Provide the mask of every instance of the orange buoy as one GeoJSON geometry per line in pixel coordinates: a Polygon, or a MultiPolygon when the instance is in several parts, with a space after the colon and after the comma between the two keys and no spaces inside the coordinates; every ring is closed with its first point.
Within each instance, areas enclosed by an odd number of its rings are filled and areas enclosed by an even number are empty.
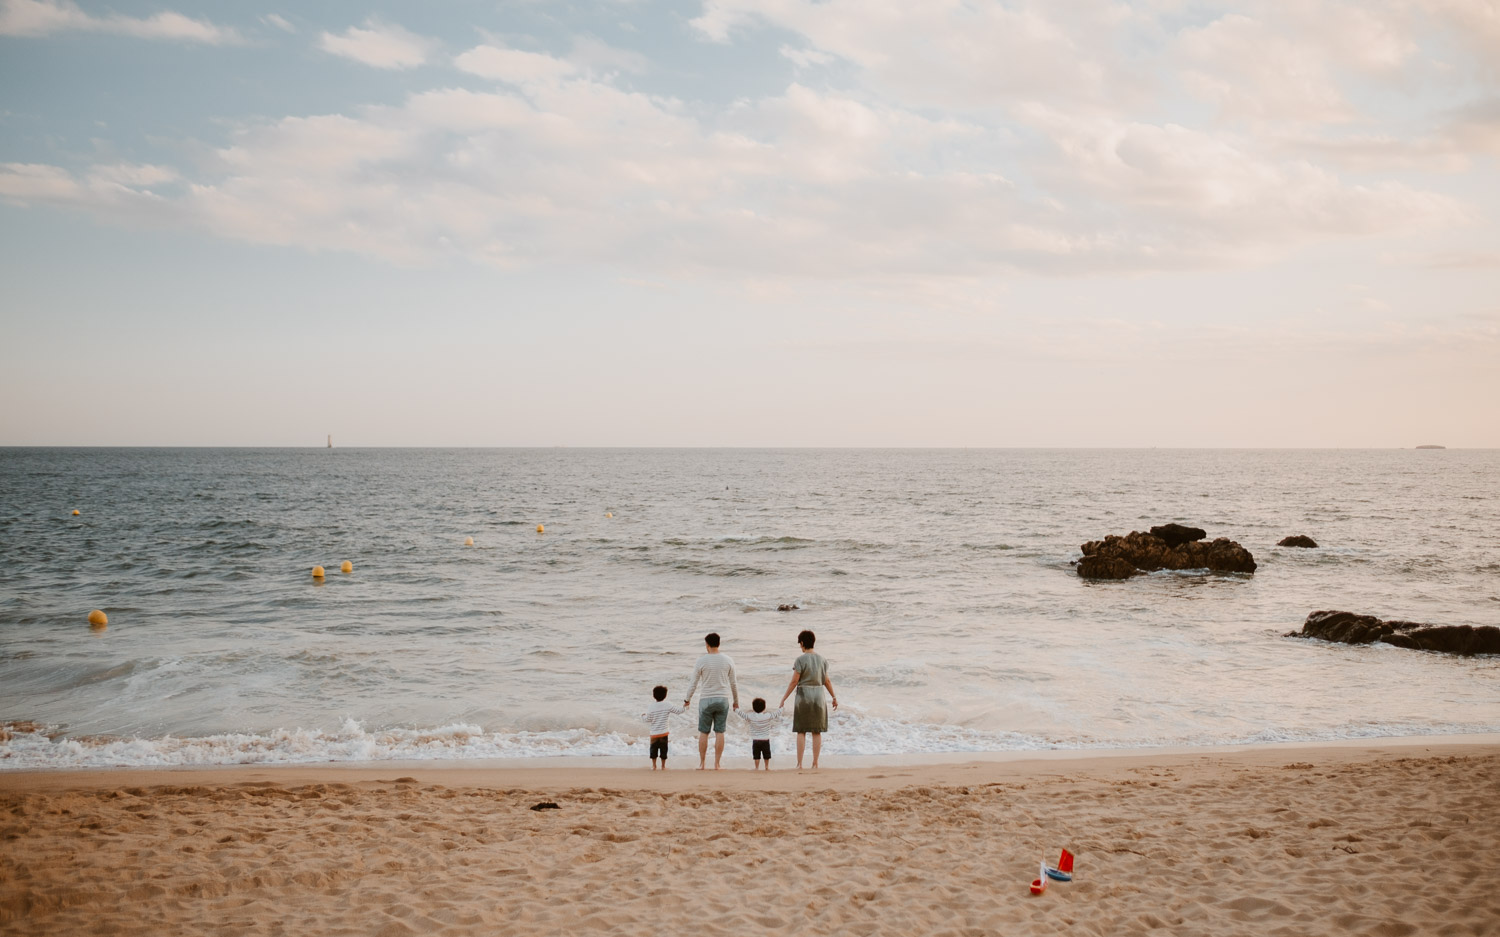
{"type": "Polygon", "coordinates": [[[325,569],[320,565],[316,565],[312,568],[312,572],[311,574],[314,579],[323,579],[325,576],[325,569]]]}
{"type": "Polygon", "coordinates": [[[87,621],[94,630],[102,630],[107,626],[108,622],[107,616],[102,610],[96,609],[90,612],[87,617],[87,621]]]}
{"type": "Polygon", "coordinates": [[[81,512],[77,509],[73,509],[75,510],[72,510],[72,515],[75,516],[79,516],[81,512]]]}
{"type": "Polygon", "coordinates": [[[543,524],[538,524],[535,531],[539,534],[544,533],[545,528],[543,524]]]}
{"type": "Polygon", "coordinates": [[[464,546],[474,546],[474,541],[472,536],[466,538],[464,542],[464,546]]]}
{"type": "Polygon", "coordinates": [[[341,565],[341,572],[346,573],[352,573],[353,569],[352,562],[345,560],[341,565]]]}

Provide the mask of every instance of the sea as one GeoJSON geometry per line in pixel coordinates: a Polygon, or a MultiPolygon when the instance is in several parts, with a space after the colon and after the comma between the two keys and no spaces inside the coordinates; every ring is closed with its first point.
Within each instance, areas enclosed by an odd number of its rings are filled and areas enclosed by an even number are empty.
{"type": "MultiPolygon", "coordinates": [[[[1348,646],[1291,637],[1312,610],[1339,609],[1438,624],[1500,625],[1500,450],[332,449],[0,448],[0,769],[646,756],[644,712],[658,683],[680,699],[710,631],[734,660],[742,706],[761,696],[774,710],[789,680],[799,631],[814,630],[840,702],[824,740],[828,755],[911,756],[1064,749],[1133,749],[1500,732],[1500,657],[1461,658],[1382,645],[1348,646]],[[1119,582],[1084,582],[1073,569],[1084,540],[1180,521],[1245,545],[1260,565],[1254,574],[1162,571],[1119,582]],[[1316,550],[1276,546],[1293,533],[1314,537],[1316,550]],[[106,629],[90,629],[90,610],[107,613],[106,629]]],[[[682,715],[671,724],[684,764],[697,724],[682,715]]],[[[731,723],[731,756],[749,736],[731,723]]]]}

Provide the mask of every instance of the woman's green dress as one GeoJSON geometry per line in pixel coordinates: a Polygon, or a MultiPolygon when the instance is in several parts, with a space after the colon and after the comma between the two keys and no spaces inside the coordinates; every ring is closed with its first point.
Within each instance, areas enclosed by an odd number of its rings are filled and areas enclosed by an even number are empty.
{"type": "Polygon", "coordinates": [[[827,730],[828,720],[827,692],[823,685],[827,675],[827,661],[814,652],[805,652],[794,661],[794,671],[800,676],[794,699],[793,722],[792,730],[797,733],[821,733],[827,730]]]}

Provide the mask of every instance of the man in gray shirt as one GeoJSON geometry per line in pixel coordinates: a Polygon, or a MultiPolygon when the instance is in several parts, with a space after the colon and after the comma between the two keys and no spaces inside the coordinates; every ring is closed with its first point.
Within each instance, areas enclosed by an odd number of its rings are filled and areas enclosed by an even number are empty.
{"type": "Polygon", "coordinates": [[[725,729],[730,708],[738,709],[738,698],[732,657],[720,652],[720,636],[715,632],[705,636],[706,652],[696,663],[692,684],[684,701],[684,707],[688,707],[701,682],[703,692],[699,708],[699,738],[700,770],[705,770],[709,731],[715,732],[715,770],[720,769],[722,756],[725,746],[725,729]]]}

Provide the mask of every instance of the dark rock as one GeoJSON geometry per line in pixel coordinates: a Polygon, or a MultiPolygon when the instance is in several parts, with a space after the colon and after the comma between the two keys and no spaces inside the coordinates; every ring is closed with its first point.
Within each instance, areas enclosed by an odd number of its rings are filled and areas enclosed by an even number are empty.
{"type": "Polygon", "coordinates": [[[1182,544],[1202,540],[1206,537],[1206,531],[1200,528],[1189,527],[1173,523],[1164,525],[1154,526],[1148,532],[1164,541],[1168,547],[1176,547],[1182,544]]]}
{"type": "Polygon", "coordinates": [[[785,612],[799,609],[798,604],[782,604],[777,606],[777,611],[781,612],[785,612]]]}
{"type": "Polygon", "coordinates": [[[1277,546],[1287,547],[1317,548],[1318,544],[1311,538],[1304,535],[1287,536],[1278,542],[1277,546]]]}
{"type": "Polygon", "coordinates": [[[560,809],[559,805],[554,802],[539,802],[528,809],[534,811],[538,811],[552,809],[560,809]]]}
{"type": "Polygon", "coordinates": [[[1366,644],[1378,641],[1400,647],[1471,656],[1477,654],[1500,654],[1500,628],[1492,626],[1437,626],[1401,620],[1381,620],[1371,615],[1360,615],[1345,611],[1317,611],[1310,613],[1300,632],[1291,632],[1286,636],[1307,637],[1351,644],[1366,644]]]}
{"type": "Polygon", "coordinates": [[[1129,578],[1138,572],[1137,568],[1131,563],[1123,558],[1111,556],[1108,557],[1097,555],[1087,556],[1077,562],[1078,574],[1084,578],[1116,580],[1129,578]]]}
{"type": "Polygon", "coordinates": [[[1125,536],[1110,535],[1101,541],[1090,541],[1080,546],[1085,557],[1077,563],[1078,575],[1087,578],[1114,579],[1126,578],[1136,571],[1153,571],[1163,569],[1208,569],[1216,571],[1253,573],[1257,567],[1252,554],[1236,542],[1221,537],[1207,543],[1200,540],[1183,541],[1172,547],[1156,534],[1135,531],[1125,536]]]}

